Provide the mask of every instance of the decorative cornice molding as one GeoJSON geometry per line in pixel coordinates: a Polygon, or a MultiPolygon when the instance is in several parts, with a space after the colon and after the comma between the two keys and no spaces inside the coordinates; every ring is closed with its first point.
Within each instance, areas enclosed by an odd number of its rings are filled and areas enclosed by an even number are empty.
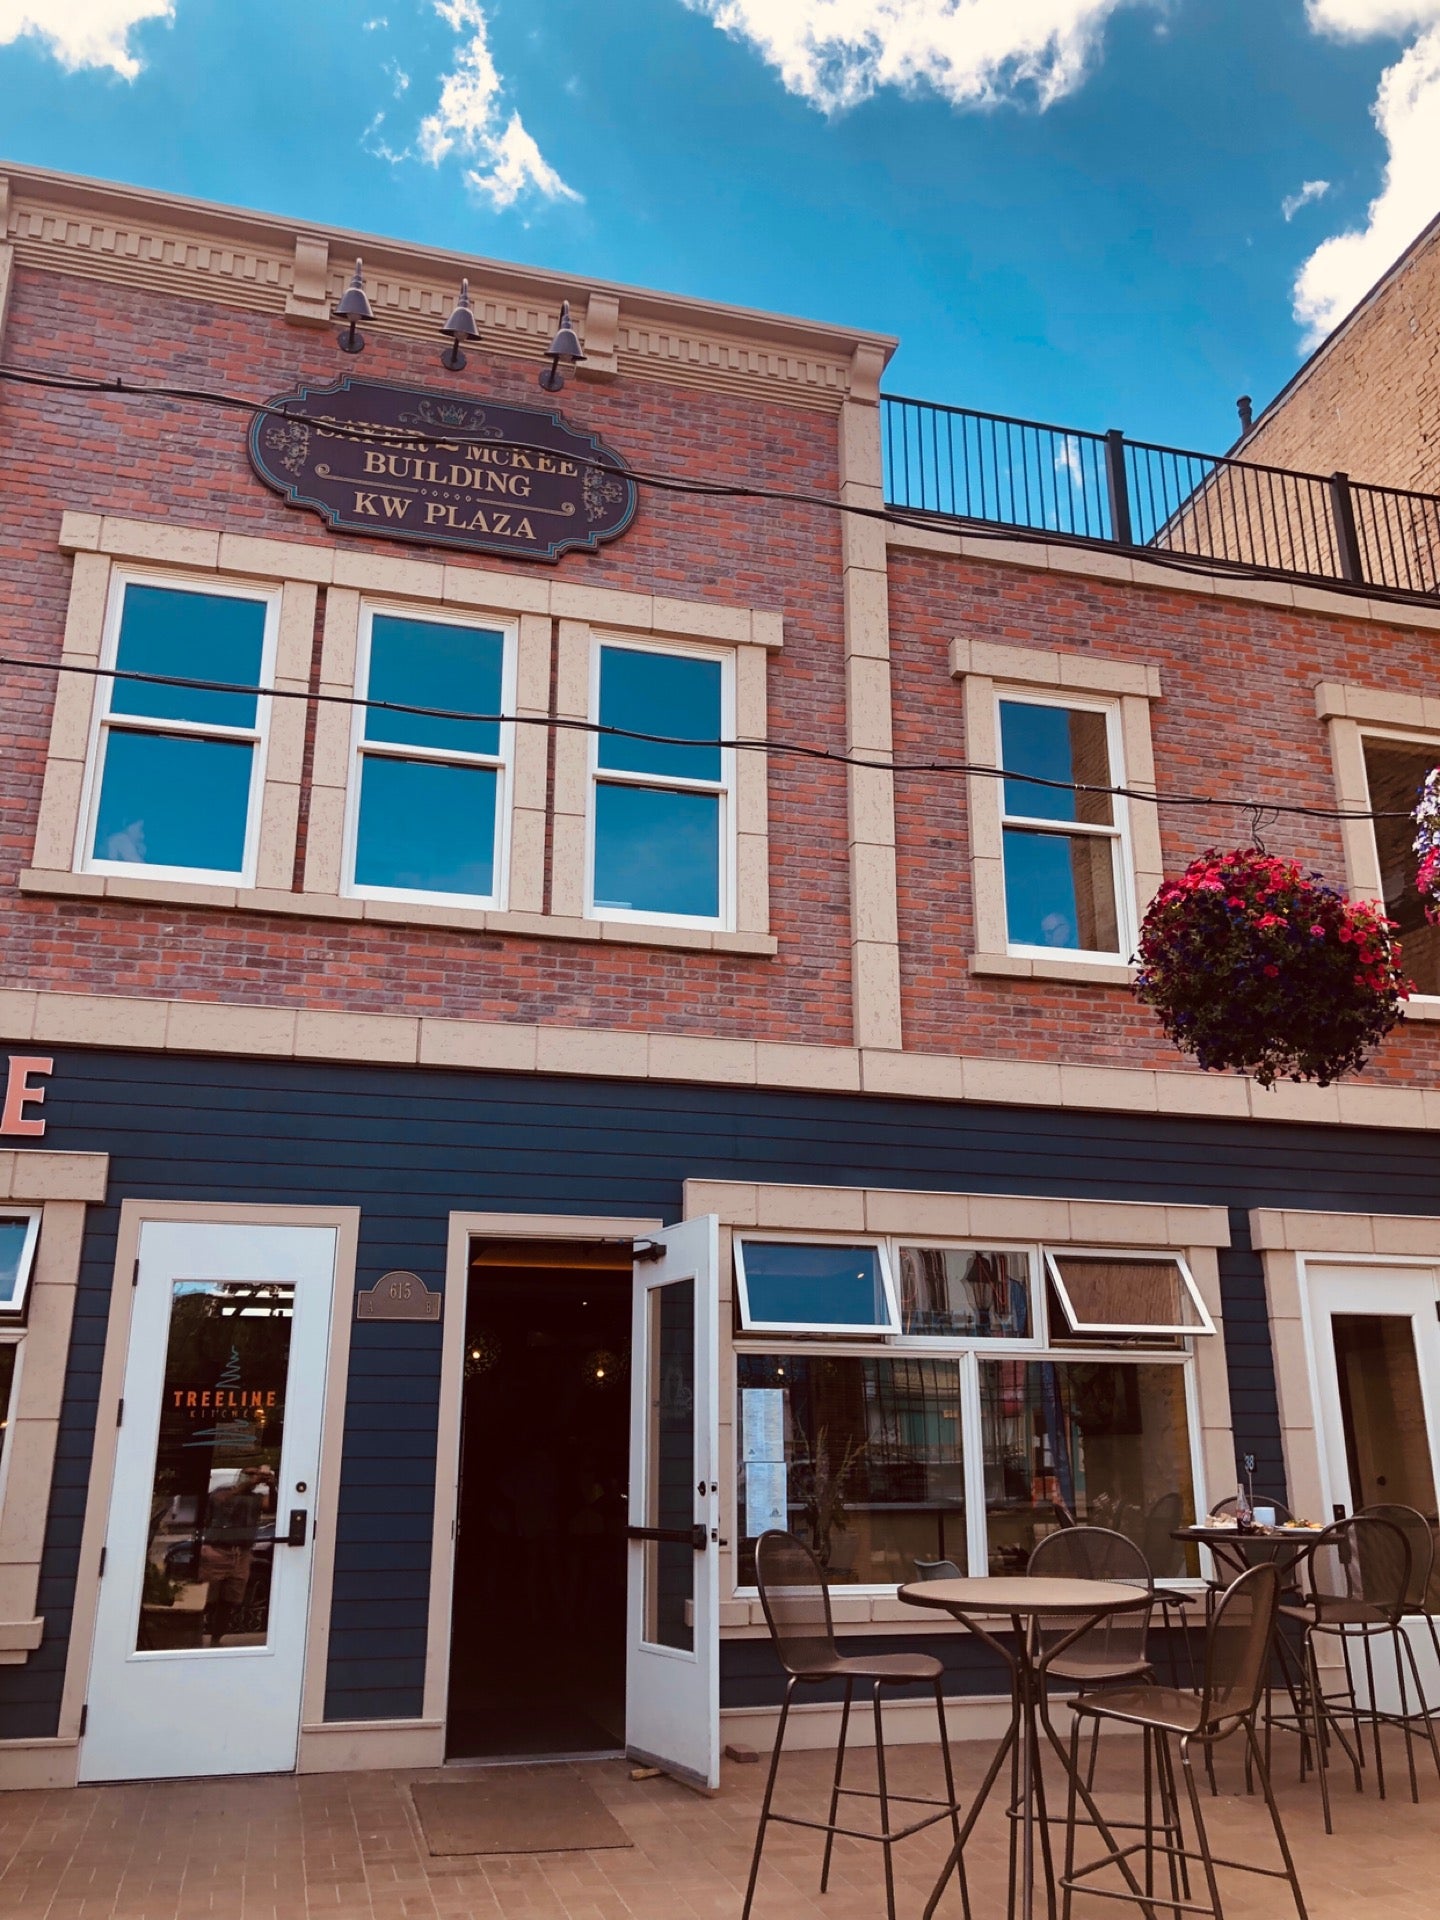
{"type": "Polygon", "coordinates": [[[868,392],[896,345],[893,338],[513,265],[337,229],[297,231],[295,224],[262,214],[30,168],[12,167],[0,177],[0,243],[8,236],[20,267],[39,272],[64,273],[287,318],[299,324],[324,324],[357,255],[363,255],[377,332],[430,339],[448,316],[459,278],[469,277],[477,321],[490,343],[522,358],[543,359],[553,333],[560,299],[567,298],[595,329],[594,376],[611,372],[833,412],[846,400],[856,373],[868,392]]]}

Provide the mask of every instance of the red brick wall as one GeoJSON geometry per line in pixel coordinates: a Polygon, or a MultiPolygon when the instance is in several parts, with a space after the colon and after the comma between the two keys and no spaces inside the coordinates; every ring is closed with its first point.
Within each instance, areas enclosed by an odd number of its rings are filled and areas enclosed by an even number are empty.
{"type": "MultiPolygon", "coordinates": [[[[957,635],[1000,645],[1100,655],[1159,666],[1164,692],[1151,709],[1159,790],[1231,795],[1335,806],[1329,743],[1315,713],[1314,686],[1325,679],[1412,693],[1430,684],[1435,636],[1241,603],[926,555],[891,552],[891,635],[897,757],[964,759],[963,689],[949,677],[949,643],[957,635]]],[[[973,947],[969,841],[963,779],[917,774],[896,782],[903,1018],[907,1045],[922,1050],[1104,1065],[1176,1068],[1182,1061],[1125,989],[969,976],[966,957],[973,947]]],[[[1160,818],[1166,871],[1176,871],[1205,846],[1249,844],[1247,816],[1217,808],[1166,808],[1160,818]]],[[[1335,823],[1286,815],[1263,830],[1270,851],[1301,857],[1341,884],[1346,879],[1340,836],[1335,823]]],[[[1440,1029],[1418,1023],[1387,1043],[1366,1077],[1433,1084],[1440,1065],[1440,1029]]]]}
{"type": "MultiPolygon", "coordinates": [[[[849,1043],[851,1032],[847,928],[848,897],[844,770],[777,760],[771,771],[772,904],[780,961],[460,934],[19,896],[14,878],[30,861],[55,676],[7,669],[0,777],[0,985],[478,1017],[849,1043]]],[[[0,393],[0,460],[6,475],[0,570],[0,651],[52,661],[60,651],[71,564],[54,546],[63,509],[101,511],[314,543],[357,544],[284,504],[252,474],[243,446],[247,416],[189,404],[61,395],[8,385],[0,393]]],[[[578,583],[784,610],[784,655],[771,666],[772,730],[843,741],[843,621],[836,519],[806,507],[705,500],[645,490],[633,530],[595,555],[565,555],[555,574],[578,583]]],[[[22,271],[17,276],[4,354],[9,363],[213,389],[260,398],[352,370],[325,333],[95,282],[22,271]]],[[[602,435],[638,468],[824,493],[837,488],[835,415],[628,378],[609,386],[572,384],[562,403],[568,418],[602,435]]],[[[463,376],[446,375],[433,348],[372,333],[361,372],[528,405],[539,404],[535,365],[477,353],[463,376]]],[[[415,544],[364,540],[366,551],[416,558],[415,544]]],[[[534,566],[477,554],[475,566],[524,573],[534,566]]]]}

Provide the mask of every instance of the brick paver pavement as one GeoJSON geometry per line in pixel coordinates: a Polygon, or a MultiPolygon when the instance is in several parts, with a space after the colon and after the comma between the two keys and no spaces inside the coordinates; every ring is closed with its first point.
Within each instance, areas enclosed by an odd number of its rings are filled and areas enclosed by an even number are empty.
{"type": "MultiPolygon", "coordinates": [[[[624,1763],[602,1760],[580,1770],[634,1842],[632,1849],[533,1856],[431,1858],[408,1789],[419,1779],[476,1777],[467,1771],[364,1773],[125,1785],[0,1794],[0,1920],[453,1920],[513,1915],[516,1920],[739,1920],[764,1766],[727,1764],[720,1793],[704,1798],[665,1778],[633,1782],[624,1763]]],[[[1335,1836],[1323,1835],[1315,1783],[1298,1784],[1291,1749],[1277,1756],[1278,1789],[1313,1920],[1433,1920],[1440,1911],[1440,1783],[1421,1774],[1421,1806],[1393,1793],[1386,1804],[1337,1780],[1335,1836]]],[[[884,1910],[879,1849],[840,1841],[829,1895],[818,1895],[819,1835],[772,1827],[754,1920],[875,1920],[884,1910]]],[[[1206,1802],[1218,1850],[1270,1860],[1262,1806],[1239,1791],[1238,1753],[1227,1753],[1219,1799],[1206,1802]]],[[[987,1810],[968,1851],[974,1920],[1004,1920],[1005,1822],[987,1810]]],[[[944,1825],[905,1844],[898,1857],[897,1894],[901,1920],[917,1920],[944,1853],[944,1825]]],[[[800,1752],[786,1763],[779,1803],[808,1814],[824,1811],[830,1762],[825,1754],[800,1752]]],[[[1230,1876],[1226,1912],[1237,1920],[1285,1920],[1292,1908],[1281,1884],[1230,1876]]],[[[1118,1741],[1100,1769],[1101,1802],[1119,1818],[1135,1807],[1125,1789],[1134,1749],[1118,1741]]],[[[934,1749],[896,1748],[891,1783],[900,1790],[931,1792],[939,1779],[934,1749]]],[[[977,1781],[990,1749],[969,1743],[955,1748],[962,1795],[977,1781]]],[[[1076,1919],[1128,1911],[1112,1902],[1076,1898],[1076,1919]]],[[[943,1920],[958,1920],[961,1905],[953,1886],[940,1910],[943,1920]]]]}

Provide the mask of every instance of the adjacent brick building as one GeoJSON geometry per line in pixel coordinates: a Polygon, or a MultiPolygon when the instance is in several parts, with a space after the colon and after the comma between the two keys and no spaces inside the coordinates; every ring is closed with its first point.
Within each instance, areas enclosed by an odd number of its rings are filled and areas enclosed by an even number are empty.
{"type": "MultiPolygon", "coordinates": [[[[1066,1517],[1121,1525],[1171,1580],[1198,1573],[1173,1529],[1234,1487],[1237,1455],[1257,1455],[1259,1487],[1308,1510],[1368,1499],[1375,1459],[1347,1467],[1330,1317],[1367,1318],[1367,1286],[1434,1297],[1440,1264],[1440,957],[1417,947],[1425,991],[1362,1079],[1337,1089],[1259,1088],[1189,1070],[1129,993],[1136,927],[1162,872],[1245,829],[1226,807],[1040,799],[1022,778],[1367,810],[1440,732],[1427,674],[1440,612],[1434,596],[962,514],[912,511],[885,460],[887,338],[521,269],[38,172],[12,171],[0,260],[7,533],[0,559],[0,1037],[9,1066],[0,1151],[0,1277],[12,1263],[0,1358],[11,1399],[0,1535],[0,1776],[20,1781],[435,1762],[448,1755],[622,1746],[708,1779],[720,1724],[772,1715],[776,1681],[753,1589],[753,1540],[769,1516],[814,1537],[845,1629],[883,1643],[923,1632],[894,1594],[918,1556],[1009,1568],[1066,1517]],[[537,388],[564,298],[586,352],[561,394],[537,388]],[[361,254],[372,313],[350,358],[330,316],[361,254]],[[481,329],[462,372],[439,362],[462,275],[481,329]],[[816,1485],[840,1461],[841,1503],[820,1513],[816,1485]],[[584,1597],[576,1658],[540,1659],[570,1632],[584,1597]]],[[[1376,894],[1395,878],[1370,822],[1285,817],[1267,839],[1376,894]]],[[[957,1721],[996,1678],[947,1638],[957,1721]]],[[[1427,1462],[1414,1447],[1387,1474],[1424,1505],[1427,1462]]],[[[1440,1365],[1428,1306],[1416,1366],[1440,1365]]]]}

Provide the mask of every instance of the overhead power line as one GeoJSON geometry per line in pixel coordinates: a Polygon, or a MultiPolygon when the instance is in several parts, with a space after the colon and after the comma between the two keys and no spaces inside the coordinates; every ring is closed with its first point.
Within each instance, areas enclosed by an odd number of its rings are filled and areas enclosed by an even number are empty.
{"type": "MultiPolygon", "coordinates": [[[[0,654],[0,666],[32,671],[77,674],[91,678],[260,698],[312,702],[453,722],[541,727],[671,747],[760,753],[775,757],[875,770],[903,776],[978,777],[1082,795],[1108,796],[1160,807],[1228,810],[1266,817],[1284,815],[1335,821],[1412,819],[1408,811],[1374,811],[1250,799],[1237,796],[1155,791],[1127,786],[1069,781],[963,760],[893,758],[768,737],[669,735],[554,714],[489,713],[375,699],[360,695],[273,687],[0,654]]],[[[114,723],[131,726],[157,720],[183,729],[185,722],[174,717],[127,712],[110,716],[114,723]]]]}

